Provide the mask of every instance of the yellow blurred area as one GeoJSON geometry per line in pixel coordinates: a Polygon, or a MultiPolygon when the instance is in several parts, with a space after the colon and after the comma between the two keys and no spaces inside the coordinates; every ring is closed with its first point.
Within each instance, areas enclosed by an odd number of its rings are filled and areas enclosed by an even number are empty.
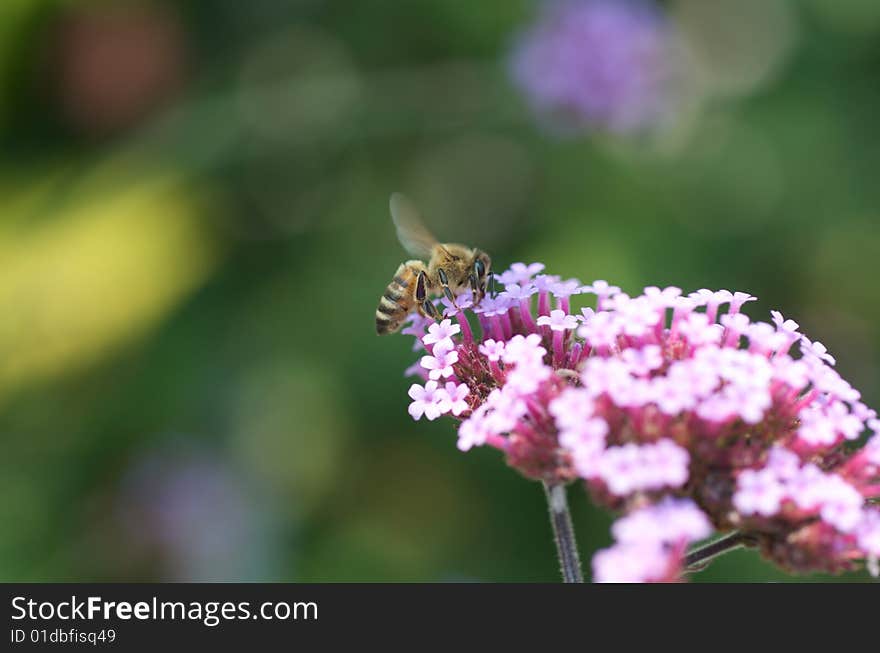
{"type": "Polygon", "coordinates": [[[122,182],[106,173],[72,189],[65,188],[63,200],[58,198],[58,180],[42,181],[20,189],[4,183],[0,220],[0,405],[16,390],[88,365],[147,331],[205,279],[219,258],[216,243],[205,235],[199,204],[170,178],[122,182]]]}

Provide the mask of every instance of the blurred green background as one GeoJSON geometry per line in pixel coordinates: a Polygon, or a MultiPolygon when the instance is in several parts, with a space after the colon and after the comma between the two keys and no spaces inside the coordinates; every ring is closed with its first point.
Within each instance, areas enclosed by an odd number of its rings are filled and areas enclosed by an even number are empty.
{"type": "MultiPolygon", "coordinates": [[[[531,0],[249,0],[134,1],[2,0],[0,8],[0,571],[2,580],[556,581],[558,571],[541,488],[507,469],[495,451],[457,452],[452,421],[413,423],[406,414],[411,338],[374,335],[376,301],[403,255],[386,209],[390,192],[401,189],[416,199],[440,238],[478,244],[493,254],[497,269],[516,261],[544,260],[551,272],[585,280],[608,279],[632,293],[650,284],[746,290],[759,297],[753,317],[777,307],[838,356],[838,370],[878,406],[880,307],[876,282],[880,247],[880,4],[873,0],[683,0],[661,4],[685,40],[693,78],[682,90],[673,124],[650,136],[556,135],[542,128],[508,75],[506,59],[516,34],[534,18],[531,0]]],[[[695,580],[792,580],[749,551],[718,560],[695,580]]],[[[609,519],[574,488],[570,494],[583,557],[610,543],[609,519]]]]}

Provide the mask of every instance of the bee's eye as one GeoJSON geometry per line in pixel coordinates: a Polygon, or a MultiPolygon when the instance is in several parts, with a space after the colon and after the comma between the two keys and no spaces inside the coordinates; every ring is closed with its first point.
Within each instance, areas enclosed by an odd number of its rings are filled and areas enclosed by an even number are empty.
{"type": "Polygon", "coordinates": [[[476,260],[474,264],[474,270],[476,275],[478,279],[482,279],[485,275],[486,271],[484,263],[480,260],[476,260]]]}

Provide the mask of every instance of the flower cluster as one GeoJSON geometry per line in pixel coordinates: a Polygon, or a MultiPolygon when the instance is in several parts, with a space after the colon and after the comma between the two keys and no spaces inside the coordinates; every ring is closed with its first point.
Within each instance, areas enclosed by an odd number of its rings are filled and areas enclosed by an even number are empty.
{"type": "Polygon", "coordinates": [[[764,555],[793,572],[850,570],[865,559],[874,567],[880,554],[880,507],[870,503],[880,492],[880,419],[860,399],[860,394],[834,370],[834,359],[822,344],[808,339],[794,322],[773,311],[771,322],[752,321],[741,309],[756,298],[739,292],[701,290],[685,295],[679,288],[648,288],[634,298],[602,280],[586,285],[543,273],[543,264],[515,264],[497,278],[505,290],[473,307],[466,295],[444,305],[455,318],[435,323],[416,315],[406,330],[426,353],[410,371],[426,381],[410,387],[410,414],[416,419],[451,415],[459,419],[458,447],[492,446],[505,454],[508,464],[530,478],[552,483],[582,482],[596,502],[623,515],[614,527],[615,545],[593,557],[596,580],[649,581],[679,579],[688,545],[714,531],[740,531],[759,545],[764,555]],[[572,311],[571,298],[576,295],[595,296],[595,307],[572,311]],[[857,446],[867,429],[874,432],[862,447],[857,446]],[[475,336],[477,320],[483,337],[475,336]]]}
{"type": "Polygon", "coordinates": [[[615,546],[598,552],[594,559],[594,579],[599,582],[675,582],[680,576],[680,561],[685,552],[688,542],[704,538],[713,531],[708,519],[691,500],[667,497],[655,505],[638,510],[618,520],[613,526],[612,530],[616,540],[615,546]]]}
{"type": "Polygon", "coordinates": [[[538,21],[520,40],[511,58],[512,77],[539,114],[550,116],[574,128],[589,127],[625,132],[644,127],[656,119],[664,107],[668,85],[672,74],[672,31],[657,9],[645,0],[558,0],[545,3],[538,21]]]}

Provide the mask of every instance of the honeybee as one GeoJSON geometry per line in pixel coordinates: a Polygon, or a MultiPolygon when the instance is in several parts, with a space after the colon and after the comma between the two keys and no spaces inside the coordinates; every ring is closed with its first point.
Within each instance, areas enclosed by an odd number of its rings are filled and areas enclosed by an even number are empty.
{"type": "Polygon", "coordinates": [[[400,265],[380,300],[376,313],[376,330],[379,335],[389,334],[397,331],[410,313],[416,309],[421,315],[440,320],[439,313],[429,297],[443,293],[455,307],[457,293],[469,287],[472,292],[474,305],[478,304],[486,294],[491,262],[490,257],[481,250],[458,244],[440,243],[424,225],[418,211],[413,203],[400,193],[392,193],[390,200],[390,211],[400,242],[410,254],[428,260],[427,264],[418,259],[408,260],[400,265]]]}

